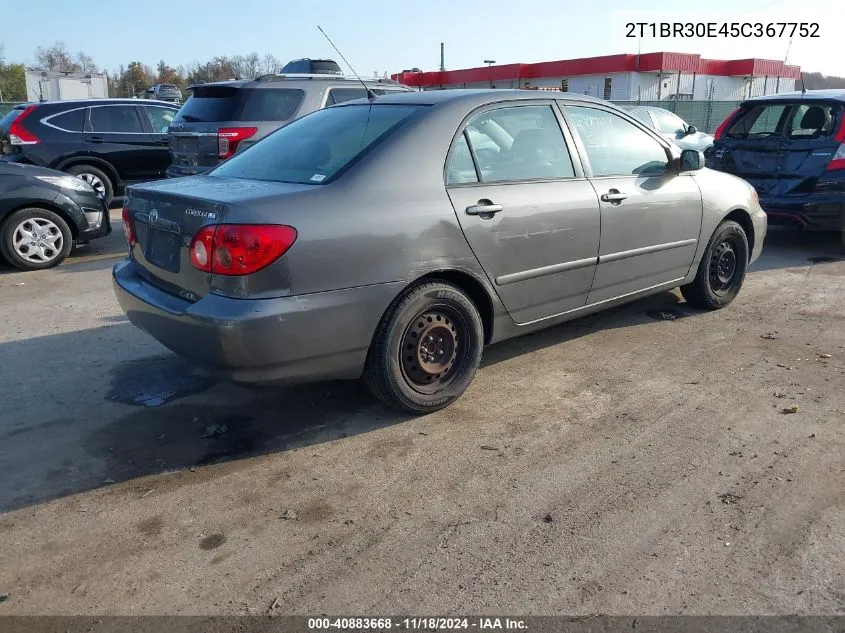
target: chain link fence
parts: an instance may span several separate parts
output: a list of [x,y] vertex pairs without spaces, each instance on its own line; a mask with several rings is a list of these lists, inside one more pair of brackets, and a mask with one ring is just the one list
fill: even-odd
[[696,127],[699,131],[712,134],[725,119],[740,105],[741,101],[703,101],[681,100],[663,100],[661,101],[611,101],[616,105],[625,107],[638,106],[652,106],[662,108],[674,113],[689,124]]
[[0,119],[4,116],[9,112],[17,105],[20,103],[17,102],[0,102]]

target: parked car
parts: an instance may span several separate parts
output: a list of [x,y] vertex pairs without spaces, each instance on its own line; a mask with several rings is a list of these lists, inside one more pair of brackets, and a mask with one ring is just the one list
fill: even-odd
[[[204,173],[236,153],[245,149],[291,120],[327,106],[368,96],[359,79],[335,74],[330,67],[320,64],[320,73],[266,75],[250,81],[227,81],[194,86],[189,89],[191,94],[170,127],[170,146],[173,164],[167,169],[167,176],[174,177]],[[412,90],[390,80],[364,80],[367,88],[377,94]],[[306,60],[298,60],[290,64],[299,69]]]
[[2,160],[53,168],[79,177],[87,182],[109,203],[115,195],[120,195],[127,184],[163,178],[170,159],[167,140],[167,129],[179,108],[171,104],[157,101],[122,99],[93,99],[89,100],[45,102],[17,106],[0,120],[0,153]]
[[173,103],[177,104],[181,104],[182,100],[182,94],[180,89],[175,84],[156,84],[145,91],[147,98],[155,100]]
[[25,270],[36,270],[57,266],[67,257],[73,247],[111,233],[108,210],[103,200],[89,184],[78,178],[58,171],[16,163],[0,162],[0,255],[12,265]]
[[364,377],[374,394],[396,408],[419,413],[440,409],[459,397],[477,372],[483,346],[679,286],[691,306],[714,309],[730,304],[741,288],[748,264],[760,256],[767,225],[753,188],[741,179],[704,168],[701,152],[678,149],[606,101],[571,94],[498,89],[429,91],[387,95],[319,110],[289,124],[205,175],[130,187],[123,215],[130,246],[129,257],[113,269],[114,290],[130,321],[179,354],[239,383]]
[[722,123],[715,133],[715,142],[706,154],[708,167],[743,177],[757,190],[762,205],[773,223],[798,224],[810,230],[840,231],[845,245],[845,89],[799,92],[754,98],[746,101]]
[[653,106],[626,106],[625,108],[638,120],[643,123],[683,149],[689,149],[703,151],[713,144],[713,136],[697,130],[695,126],[690,125],[675,114],[665,109]]

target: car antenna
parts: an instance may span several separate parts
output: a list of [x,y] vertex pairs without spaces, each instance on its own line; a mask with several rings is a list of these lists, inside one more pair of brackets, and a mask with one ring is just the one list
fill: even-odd
[[330,44],[347,65],[358,80],[366,90],[367,98],[370,100],[376,99],[377,95],[370,89],[344,56],[321,27],[318,24],[318,28]]
[[805,83],[803,75],[803,69],[800,73],[800,75],[802,87],[801,91],[802,95],[806,95],[806,90]]

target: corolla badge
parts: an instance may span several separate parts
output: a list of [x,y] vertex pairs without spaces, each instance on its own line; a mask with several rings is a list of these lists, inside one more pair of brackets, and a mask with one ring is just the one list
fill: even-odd
[[190,208],[185,210],[185,214],[191,216],[204,218],[212,220],[216,220],[216,213],[212,211],[191,209]]
[[149,218],[150,224],[154,225],[158,222],[159,216],[158,212],[156,209],[152,209],[149,214]]

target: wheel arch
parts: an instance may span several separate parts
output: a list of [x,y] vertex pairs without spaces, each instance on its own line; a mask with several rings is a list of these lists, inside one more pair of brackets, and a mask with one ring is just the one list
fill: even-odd
[[40,201],[21,204],[7,210],[0,219],[0,228],[2,228],[12,215],[19,211],[27,209],[43,209],[54,213],[62,218],[69,227],[73,240],[76,241],[79,236],[79,232],[75,222],[66,211],[59,206],[46,201]]
[[750,215],[745,209],[739,208],[730,211],[721,221],[730,220],[737,222],[743,229],[748,240],[748,257],[750,258],[755,246],[755,235],[753,222]]
[[484,335],[484,344],[488,344],[492,340],[494,321],[494,313],[493,302],[487,289],[481,281],[468,272],[452,269],[446,269],[429,272],[413,280],[407,287],[409,288],[420,283],[431,281],[442,281],[450,283],[456,286],[466,294],[477,308],[482,320]]
[[118,187],[122,186],[122,181],[115,167],[108,162],[99,158],[91,156],[79,156],[67,159],[57,164],[56,169],[64,171],[71,167],[81,165],[89,165],[104,171],[111,180],[112,184],[113,194],[117,196]]

